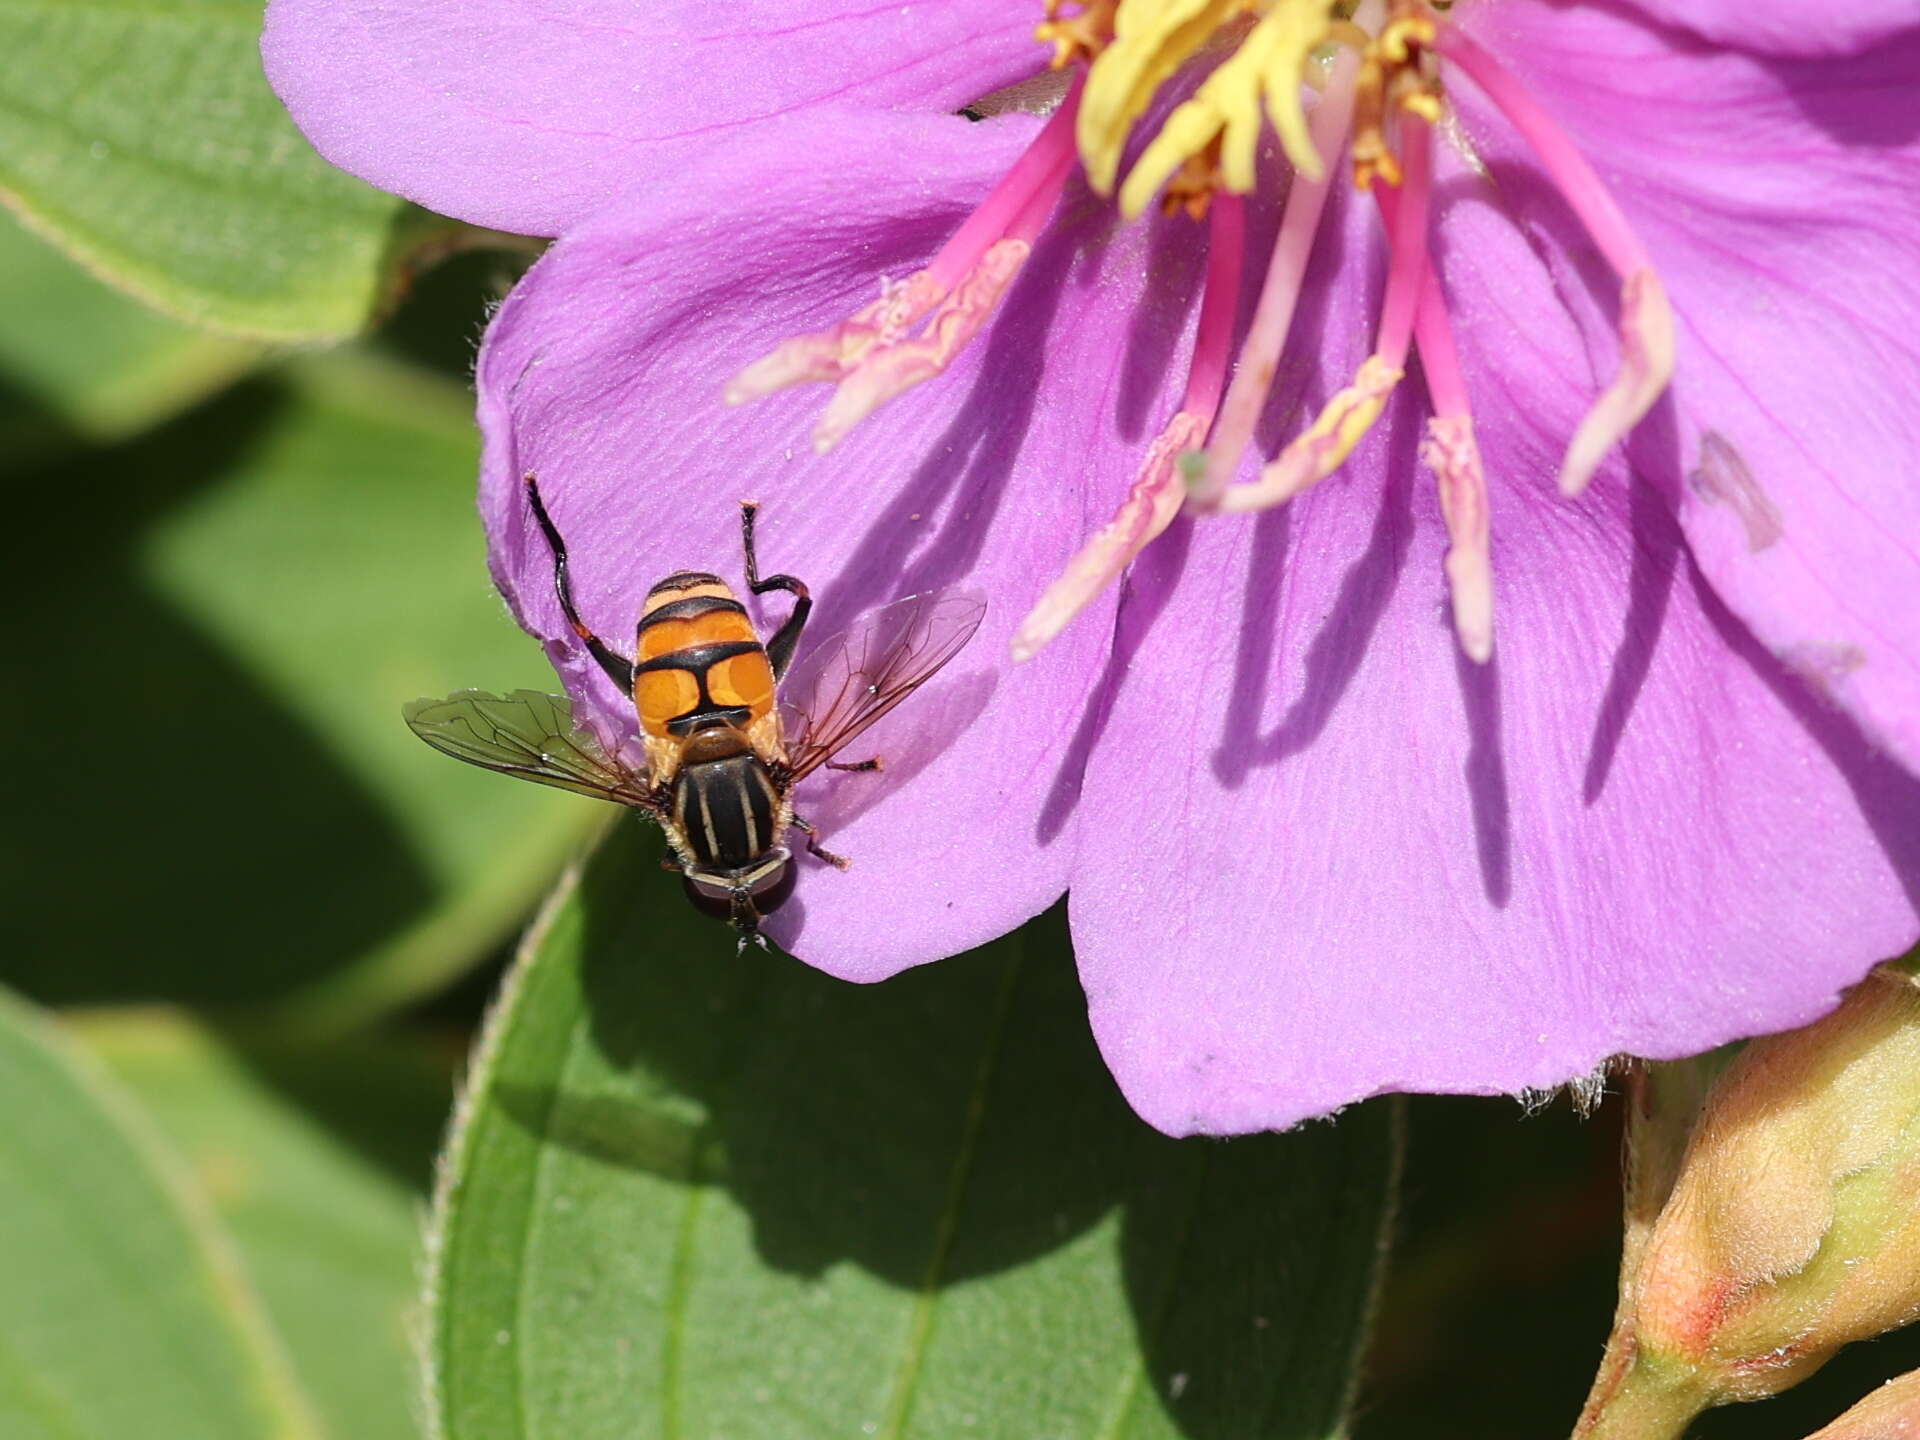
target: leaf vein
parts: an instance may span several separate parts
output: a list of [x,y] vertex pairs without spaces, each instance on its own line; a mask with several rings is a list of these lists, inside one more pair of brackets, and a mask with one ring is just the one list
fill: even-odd
[[688,1197],[681,1217],[670,1274],[662,1346],[661,1406],[662,1440],[677,1440],[681,1433],[684,1383],[684,1349],[685,1313],[692,1289],[693,1261],[699,1220],[708,1189],[703,1175],[705,1138],[696,1140],[693,1154]]
[[1025,961],[1025,943],[1016,937],[1014,957],[1006,969],[963,1123],[961,1138],[950,1175],[946,1199],[937,1223],[928,1269],[919,1290],[897,1374],[884,1435],[887,1440],[898,1440],[907,1422],[933,1328],[941,1290],[959,1224],[959,1214],[984,1123],[989,1093],[1001,1056],[1013,998]]
[[1169,1260],[1166,1282],[1150,1315],[1144,1321],[1127,1375],[1123,1378],[1111,1418],[1098,1433],[1098,1440],[1117,1440],[1135,1407],[1146,1376],[1146,1357],[1153,1349],[1168,1321],[1177,1295],[1188,1248],[1196,1223],[1218,1145],[1208,1145],[1202,1152]]

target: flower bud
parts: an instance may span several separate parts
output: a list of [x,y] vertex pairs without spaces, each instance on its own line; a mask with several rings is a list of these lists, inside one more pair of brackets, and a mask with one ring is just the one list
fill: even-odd
[[1920,1370],[1888,1381],[1808,1440],[1909,1440],[1920,1435]]
[[1727,1067],[1707,1093],[1657,1216],[1627,1255],[1614,1334],[1576,1435],[1679,1435],[1693,1415],[1715,1403],[1762,1398],[1797,1383],[1849,1341],[1871,1337],[1920,1316],[1920,984],[1889,967],[1869,975],[1831,1015],[1802,1030],[1752,1041]]

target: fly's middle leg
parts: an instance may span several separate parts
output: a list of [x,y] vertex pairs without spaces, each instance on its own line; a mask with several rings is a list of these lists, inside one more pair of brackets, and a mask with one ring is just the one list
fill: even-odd
[[747,584],[751,594],[760,595],[776,590],[785,590],[794,597],[794,605],[788,617],[765,647],[776,679],[785,673],[811,608],[810,594],[806,585],[791,575],[777,574],[761,579],[759,575],[754,531],[758,504],[742,501],[742,536]]
[[807,849],[810,854],[844,872],[849,869],[852,863],[850,859],[826,850],[818,844],[816,827],[795,813],[792,817],[792,823],[807,836]]

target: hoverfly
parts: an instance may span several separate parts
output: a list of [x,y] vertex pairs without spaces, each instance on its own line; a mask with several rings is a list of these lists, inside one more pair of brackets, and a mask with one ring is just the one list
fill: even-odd
[[662,826],[692,901],[764,944],[757,923],[790,895],[795,874],[785,832],[799,828],[811,854],[843,870],[850,862],[821,848],[815,828],[793,811],[792,789],[815,769],[876,770],[878,759],[839,765],[832,757],[945,666],[970,641],[986,610],[979,594],[953,589],[916,595],[871,612],[788,671],[812,605],[808,587],[788,574],[759,577],[754,535],[756,505],[741,505],[746,586],[754,596],[785,590],[794,600],[788,616],[764,646],[731,586],[712,573],[679,570],[651,586],[638,621],[633,660],[618,654],[582,621],[573,600],[566,548],[529,473],[524,481],[532,512],[552,552],[556,594],[566,621],[594,660],[636,707],[643,761],[614,756],[575,724],[567,698],[521,690],[503,697],[469,689],[442,700],[420,699],[405,707],[405,721],[428,745],[469,763],[647,812]]

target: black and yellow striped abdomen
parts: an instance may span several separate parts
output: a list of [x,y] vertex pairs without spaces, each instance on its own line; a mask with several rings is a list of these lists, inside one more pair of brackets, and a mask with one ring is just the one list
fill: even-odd
[[711,724],[722,723],[742,729],[772,712],[775,682],[768,656],[745,610],[728,585],[716,576],[700,572],[678,572],[652,587],[638,628],[634,672],[634,699],[643,731],[654,738],[684,737]]
[[[765,765],[742,743],[734,754],[694,755],[675,775],[671,808],[673,821],[698,865],[730,872],[742,869],[765,857],[777,844],[782,826],[782,802]],[[737,732],[717,730],[707,732],[690,748],[709,748],[719,751]]]

